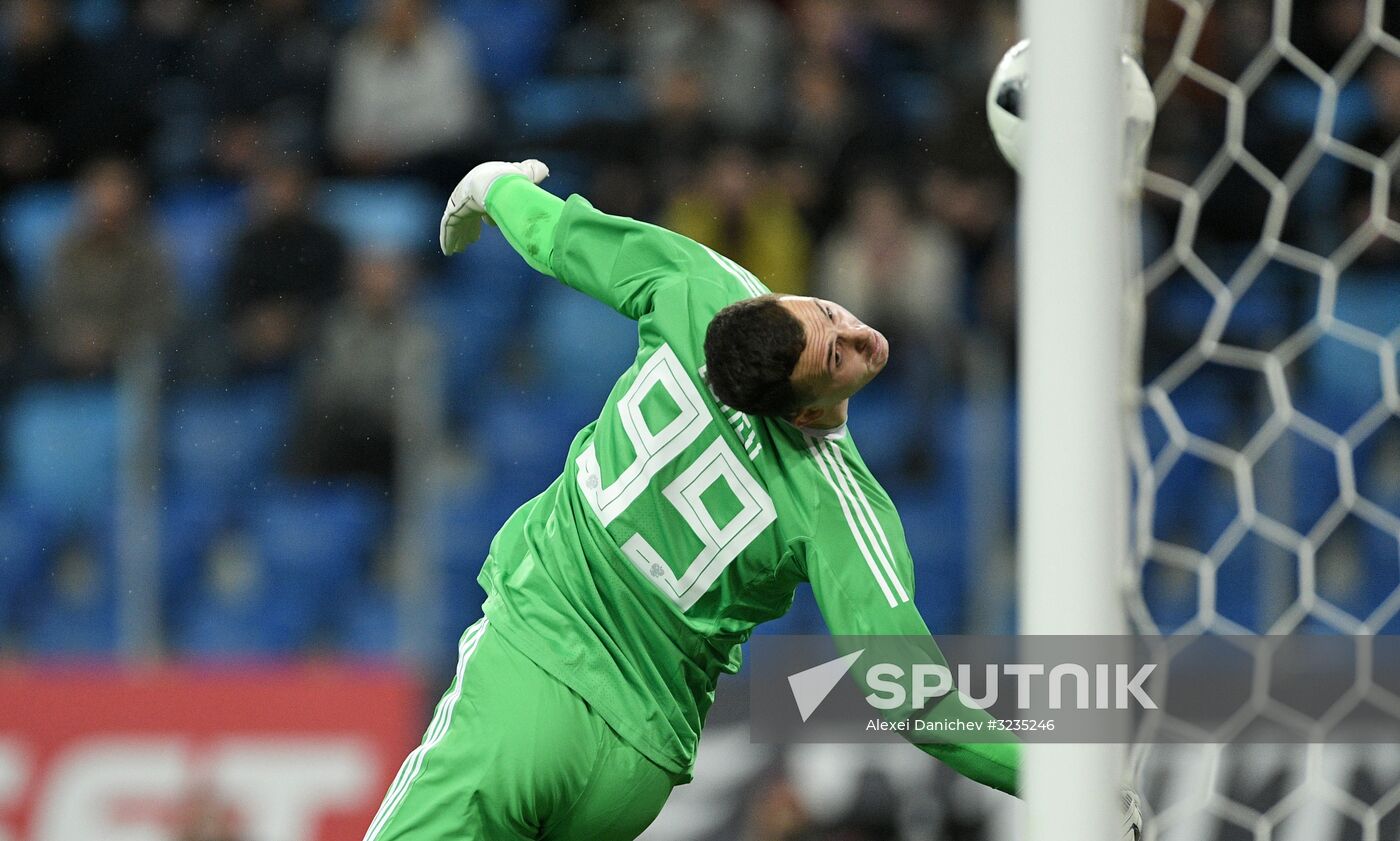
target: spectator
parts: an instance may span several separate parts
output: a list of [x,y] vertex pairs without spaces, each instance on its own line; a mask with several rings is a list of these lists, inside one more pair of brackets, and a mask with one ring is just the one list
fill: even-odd
[[0,49],[0,172],[6,182],[14,183],[70,173],[74,165],[92,152],[95,131],[111,128],[100,119],[109,113],[101,96],[93,96],[99,74],[90,52],[68,27],[66,5],[49,0],[16,0],[6,4],[3,32],[4,49]]
[[784,776],[775,775],[767,779],[756,781],[743,816],[743,823],[739,837],[744,841],[798,841],[818,837],[813,823],[802,803],[799,793],[791,781]]
[[1368,3],[1352,0],[1301,0],[1292,11],[1293,23],[1292,40],[1305,56],[1326,71],[1330,71],[1358,38],[1362,36],[1366,26]]
[[332,34],[308,12],[306,0],[259,0],[248,4],[236,4],[212,26],[208,49],[207,72],[217,117],[213,146],[227,168],[244,172],[256,162],[249,159],[260,143],[274,148],[295,149],[307,155],[318,154],[332,52]]
[[[834,231],[821,252],[817,275],[820,295],[840,302],[885,333],[893,349],[888,375],[914,410],[913,417],[926,417],[940,386],[949,383],[960,367],[962,352],[959,324],[962,253],[950,231],[917,217],[897,184],[876,178],[857,185],[845,221]],[[913,477],[930,470],[929,452],[917,436],[911,440],[902,466]]]
[[234,373],[238,375],[287,370],[298,352],[304,347],[313,310],[336,296],[344,266],[343,246],[339,235],[313,217],[309,206],[313,179],[304,165],[290,159],[262,164],[253,180],[254,221],[237,239],[225,287],[227,328],[230,332]]
[[[1400,134],[1400,59],[1383,53],[1373,59],[1365,74],[1374,107],[1372,121],[1354,142],[1357,149],[1383,159]],[[1342,211],[1340,218],[1344,228],[1334,234],[1337,244],[1371,220],[1373,208],[1373,175],[1369,169],[1347,167],[1343,188]],[[1356,260],[1355,265],[1359,268],[1374,271],[1400,272],[1400,243],[1392,236],[1379,233]],[[1389,185],[1388,206],[1381,208],[1380,215],[1389,209],[1392,219],[1400,202],[1400,184],[1392,177]]]
[[329,112],[330,144],[338,162],[348,171],[356,173],[408,172],[439,180],[461,177],[462,149],[482,127],[484,104],[475,78],[474,59],[466,37],[430,10],[430,0],[376,0],[372,18],[352,32],[339,47]]
[[8,259],[0,253],[0,404],[20,381],[23,374],[27,333],[27,321],[20,297],[17,279]]
[[[804,217],[816,233],[825,234],[838,215],[857,165],[868,158],[878,146],[879,131],[872,131],[872,120],[860,105],[847,74],[836,60],[814,52],[797,63],[790,82],[783,136],[787,162],[799,162],[804,184],[799,193],[810,198],[801,203]],[[787,175],[796,175],[789,167]]]
[[[817,275],[821,294],[843,304],[884,331],[894,345],[898,340],[927,347],[930,342],[945,335],[958,318],[961,253],[957,242],[947,229],[916,217],[900,188],[893,181],[873,179],[857,185],[845,221],[835,230],[821,252]],[[901,358],[911,355],[909,350],[900,351]]]
[[206,150],[207,98],[199,80],[202,40],[200,8],[195,0],[143,0],[133,3],[130,25],[102,47],[104,61],[111,67],[119,67],[121,72],[106,74],[104,81],[111,93],[111,103],[124,112],[124,119],[134,127],[135,148],[147,154],[152,174],[159,179],[174,179],[198,175]]
[[[989,166],[975,151],[964,149],[961,154],[950,151],[936,157],[940,162],[921,181],[919,192],[922,206],[934,221],[952,231],[962,251],[966,298],[961,305],[963,315],[973,329],[986,338],[995,338],[1001,343],[1004,360],[1014,361],[1014,344],[1017,328],[1014,232],[1011,223],[1015,216],[1009,167],[998,159]],[[942,165],[951,160],[959,163]]]
[[935,166],[919,186],[922,203],[933,219],[953,232],[963,246],[974,270],[985,260],[986,253],[996,242],[1008,220],[1014,217],[1008,168],[987,170],[976,166],[970,159],[967,166]]
[[131,163],[121,159],[103,159],[89,166],[79,183],[80,205],[78,221],[58,245],[41,294],[38,310],[37,338],[46,371],[55,376],[83,378],[110,373],[120,355],[144,338],[163,338],[171,333],[177,316],[176,295],[170,268],[143,213],[141,178]]
[[792,8],[792,24],[797,50],[808,59],[837,62],[846,66],[865,66],[871,47],[871,34],[860,9],[844,0],[800,0]]
[[350,291],[329,313],[303,381],[302,412],[296,436],[294,472],[311,476],[367,478],[392,487],[399,444],[400,419],[415,407],[403,405],[408,396],[417,393],[435,349],[432,330],[411,315],[406,305],[413,279],[411,266],[405,256],[391,253],[365,253],[353,260]]
[[805,294],[811,243],[793,199],[762,171],[751,153],[736,145],[715,151],[690,188],[675,195],[666,213],[665,225],[711,247],[741,263],[776,293]]
[[710,114],[716,128],[729,137],[750,137],[772,128],[778,114],[787,54],[787,31],[769,5],[755,0],[658,0],[643,9],[633,33],[635,74],[658,110],[700,112]]

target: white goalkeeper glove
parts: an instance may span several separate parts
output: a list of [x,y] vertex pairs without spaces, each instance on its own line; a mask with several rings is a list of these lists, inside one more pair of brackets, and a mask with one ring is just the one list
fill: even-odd
[[444,255],[456,254],[478,239],[486,212],[484,201],[491,186],[498,177],[510,174],[521,174],[537,185],[549,175],[548,167],[539,160],[530,159],[520,162],[485,162],[471,169],[453,190],[441,219],[439,232],[440,246]]
[[1143,817],[1142,819],[1140,800],[1136,792],[1131,787],[1124,787],[1121,791],[1123,818],[1121,837],[1123,841],[1139,841],[1142,837]]

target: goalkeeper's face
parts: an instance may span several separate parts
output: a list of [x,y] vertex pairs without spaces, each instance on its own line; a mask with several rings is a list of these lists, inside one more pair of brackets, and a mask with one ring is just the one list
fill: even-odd
[[872,380],[887,364],[889,353],[889,344],[880,332],[867,325],[845,308],[831,301],[810,297],[785,296],[778,302],[801,323],[805,337],[805,344],[791,375],[793,383],[799,393],[810,396],[807,406],[799,416],[814,410],[819,412],[841,404]]

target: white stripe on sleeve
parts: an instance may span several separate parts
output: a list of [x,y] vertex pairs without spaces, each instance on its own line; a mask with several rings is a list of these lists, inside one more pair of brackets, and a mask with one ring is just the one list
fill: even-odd
[[820,442],[808,438],[808,444],[821,471],[836,494],[839,503],[858,548],[865,559],[870,570],[885,596],[890,607],[894,607],[899,603],[876,563],[867,544],[866,535],[856,523],[846,496],[833,475],[824,455],[820,449]]

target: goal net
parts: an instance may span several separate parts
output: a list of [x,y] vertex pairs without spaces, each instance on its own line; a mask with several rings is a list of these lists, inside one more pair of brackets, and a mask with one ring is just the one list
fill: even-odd
[[[1400,154],[1400,4],[1392,0],[1151,0],[1140,10],[1140,46],[1160,110],[1142,191],[1141,273],[1129,296],[1129,322],[1143,342],[1142,369],[1131,371],[1129,453],[1134,482],[1129,610],[1134,630],[1144,634],[1379,634],[1400,632],[1400,403],[1396,375],[1400,320],[1400,205],[1393,177]],[[1150,813],[1150,841],[1396,841],[1400,836],[1400,730],[1400,718],[1371,744],[1136,746],[1131,766]],[[1274,703],[1262,679],[1246,706],[1263,717]]]

